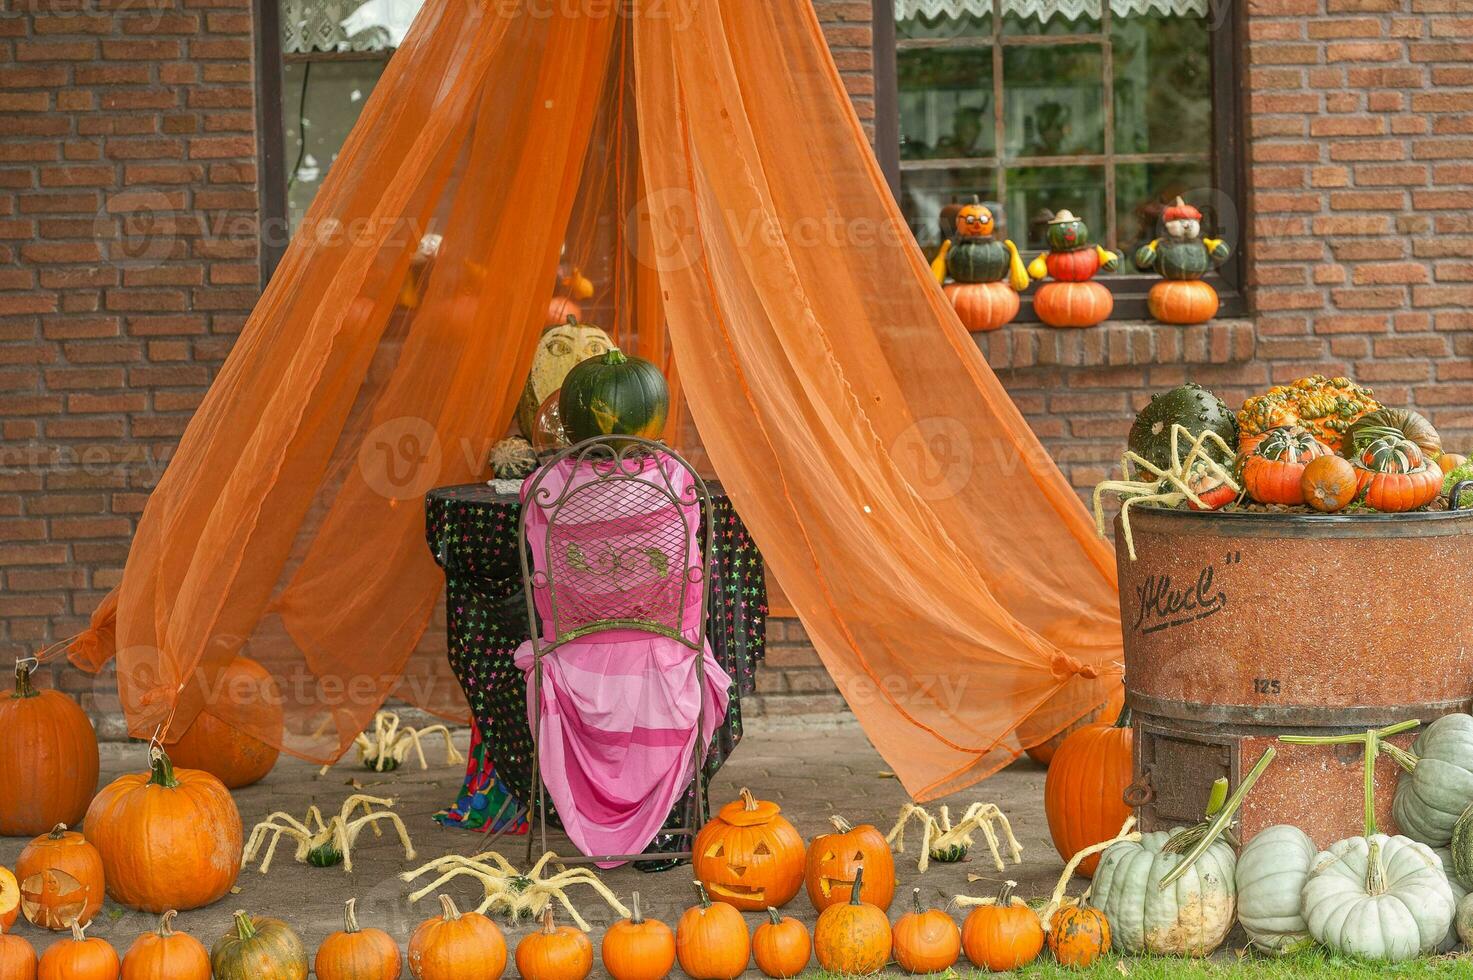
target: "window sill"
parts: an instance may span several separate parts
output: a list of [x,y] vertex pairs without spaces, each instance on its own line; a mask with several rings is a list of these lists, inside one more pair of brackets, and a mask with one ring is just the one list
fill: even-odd
[[1186,327],[1167,325],[1152,321],[1108,321],[1096,327],[1083,329],[1058,329],[1039,324],[1014,323],[992,332],[973,335],[994,371],[1046,367],[1120,367],[1168,364],[1236,364],[1252,360],[1256,345],[1256,330],[1252,320],[1232,318]]

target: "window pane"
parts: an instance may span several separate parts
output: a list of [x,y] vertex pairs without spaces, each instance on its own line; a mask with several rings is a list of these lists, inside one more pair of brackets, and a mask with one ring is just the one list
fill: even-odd
[[1197,163],[1143,164],[1119,165],[1116,170],[1117,219],[1119,228],[1118,240],[1113,247],[1127,258],[1121,271],[1128,273],[1138,272],[1129,258],[1137,247],[1165,233],[1159,218],[1165,207],[1180,196],[1197,207],[1203,213],[1202,232],[1203,236],[1215,236],[1221,232],[1216,195],[1211,186],[1211,168],[1205,160]]
[[1103,118],[1103,57],[1098,44],[1010,47],[1004,51],[1004,86],[1007,156],[1049,157],[1104,153],[1105,149]]
[[992,86],[992,52],[990,48],[959,50],[920,49],[898,52],[898,100],[902,160],[988,157],[995,154],[994,104]]
[[284,73],[283,120],[285,138],[288,214],[292,229],[296,229],[357,118],[386,62],[377,60],[299,62],[286,64]]
[[422,4],[422,0],[280,0],[280,16],[284,53],[391,50],[398,47]]
[[[996,174],[992,168],[975,168],[963,170],[913,170],[902,173],[901,207],[908,224],[928,257],[933,257],[942,240],[939,218],[941,210],[948,204],[972,201],[974,196],[984,201],[994,199],[996,192]],[[999,228],[1005,227],[1005,214],[997,213]]]
[[921,0],[895,0],[896,35],[898,40],[921,39],[937,39],[988,36],[992,33],[991,0],[981,0],[962,9],[959,16],[952,16],[950,9],[938,11],[935,16],[926,16],[927,5]]
[[1205,19],[1189,16],[1135,16],[1111,20],[1114,63],[1115,153],[1206,153],[1210,150],[1212,122],[1208,28]]
[[1010,233],[1020,248],[1033,252],[1045,250],[1048,213],[1067,209],[1084,221],[1097,241],[1103,240],[1105,231],[1105,187],[1104,168],[1100,166],[1065,166],[1010,168],[1007,173],[1006,199],[1009,213],[1022,218],[1025,227],[1014,227]]

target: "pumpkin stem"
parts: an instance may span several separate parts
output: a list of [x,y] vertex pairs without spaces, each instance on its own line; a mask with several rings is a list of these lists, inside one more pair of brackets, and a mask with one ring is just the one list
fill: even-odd
[[83,925],[79,922],[79,918],[74,916],[70,923],[70,929],[73,941],[77,943],[81,943],[86,941],[85,930],[87,926]]
[[453,922],[461,919],[461,914],[450,896],[443,894],[439,896],[442,907],[442,919],[447,922]]
[[156,934],[162,938],[167,938],[173,935],[172,922],[177,915],[177,910],[166,910],[161,916],[159,924]]
[[1368,845],[1366,885],[1367,893],[1373,897],[1381,895],[1385,890],[1385,871],[1381,855],[1379,842],[1373,839],[1368,839]]
[[1366,837],[1376,834],[1376,819],[1374,805],[1374,772],[1376,759],[1379,753],[1380,742],[1376,731],[1367,731],[1363,758],[1364,825]]
[[1386,741],[1389,737],[1407,732],[1420,724],[1419,720],[1411,719],[1388,726],[1359,733],[1337,736],[1280,736],[1278,740],[1289,744],[1312,745],[1329,745],[1362,743],[1363,749],[1364,819],[1366,836],[1376,833],[1376,824],[1374,812],[1374,768],[1376,760],[1383,751],[1408,772],[1414,772],[1418,760],[1414,755]]
[[1417,767],[1419,758],[1413,754],[1390,743],[1385,743],[1380,746],[1381,750],[1391,757],[1405,772],[1412,773]]
[[1189,842],[1193,845],[1180,863],[1163,877],[1159,887],[1163,890],[1183,876],[1212,845],[1228,827],[1246,796],[1276,755],[1276,749],[1270,744],[1250,771],[1241,781],[1237,789],[1211,820],[1174,837],[1162,850],[1177,853]]
[[852,829],[852,825],[843,817],[836,814],[830,816],[829,820],[836,829],[841,833],[849,833]]
[[707,909],[711,908],[712,904],[702,882],[698,880],[692,882],[698,893],[701,907]]
[[541,917],[542,929],[542,934],[550,936],[555,934],[556,930],[554,919],[553,906],[550,898],[548,902],[544,907]]
[[644,918],[641,911],[640,898],[638,891],[631,892],[631,912],[630,919],[631,923],[638,925],[644,923]]
[[249,940],[257,934],[253,921],[247,912],[243,910],[237,910],[233,915],[237,933],[237,938],[242,941]]
[[781,925],[782,919],[777,909],[771,906],[767,906],[767,911],[770,921],[774,926]]
[[166,788],[176,788],[179,784],[171,761],[160,745],[153,745],[150,750],[150,763],[152,774],[148,784],[162,786]]
[[1132,721],[1132,712],[1130,707],[1126,704],[1122,709],[1115,723],[1114,727],[1119,729],[1130,728]]
[[1203,815],[1209,818],[1216,816],[1222,810],[1227,798],[1228,780],[1224,777],[1219,777],[1213,783]]
[[756,799],[748,787],[742,787],[739,793],[745,812],[754,812],[759,808]]
[[345,901],[344,914],[345,932],[349,934],[354,934],[359,932],[360,928],[356,918],[356,898],[350,898]]
[[15,664],[15,681],[14,698],[30,698],[39,696],[31,681],[31,675],[38,662],[34,657],[18,658]]
[[605,355],[602,362],[607,365],[619,365],[627,362],[628,358],[618,347],[611,347]]
[[851,891],[850,905],[857,906],[862,904],[861,898],[861,894],[863,879],[863,864],[856,867],[855,876]]
[[923,913],[924,911],[922,907],[920,896],[920,887],[914,887],[912,895],[914,912],[919,915]]
[[67,832],[67,824],[58,822],[48,834],[48,839],[54,841],[58,841],[62,840]]
[[996,901],[996,906],[1004,908],[1008,907],[1011,903],[1013,895],[1013,891],[1016,886],[1016,881],[1008,880],[1004,883],[998,894]]

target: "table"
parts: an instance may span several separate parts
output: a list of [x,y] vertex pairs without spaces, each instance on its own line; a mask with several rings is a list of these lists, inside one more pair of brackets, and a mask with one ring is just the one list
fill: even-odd
[[[495,830],[525,831],[518,801],[530,799],[533,791],[531,768],[532,738],[527,720],[525,675],[513,662],[514,651],[530,636],[518,552],[519,499],[486,483],[432,489],[426,499],[426,530],[429,547],[445,572],[449,660],[471,706],[473,729],[466,780],[455,803],[436,817],[442,824],[485,832]],[[707,634],[712,653],[734,682],[727,714],[713,741],[704,767],[708,782],[742,738],[741,697],[755,691],[755,668],[764,657],[767,604],[763,559],[719,483],[708,482],[714,527]],[[690,842],[682,835],[660,834],[649,849],[667,851],[689,850]],[[681,827],[694,793],[693,787],[678,801],[665,826]],[[548,800],[550,822],[556,817]]]

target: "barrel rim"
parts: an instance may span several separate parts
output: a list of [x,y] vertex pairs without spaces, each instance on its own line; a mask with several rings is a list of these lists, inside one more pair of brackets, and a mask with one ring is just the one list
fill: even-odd
[[1284,525],[1351,526],[1367,524],[1416,524],[1431,521],[1446,521],[1473,520],[1473,508],[1437,511],[1415,511],[1400,513],[1373,512],[1350,515],[1342,514],[1224,511],[1201,511],[1189,509],[1160,507],[1148,504],[1132,509],[1132,521],[1164,519],[1177,519],[1211,521],[1229,521],[1252,525]]
[[1242,704],[1193,702],[1157,697],[1132,688],[1127,676],[1126,687],[1126,705],[1137,719],[1169,719],[1176,722],[1272,729],[1292,728],[1359,729],[1382,726],[1413,717],[1427,722],[1444,714],[1466,712],[1473,706],[1473,700],[1462,698],[1395,705],[1246,705]]

